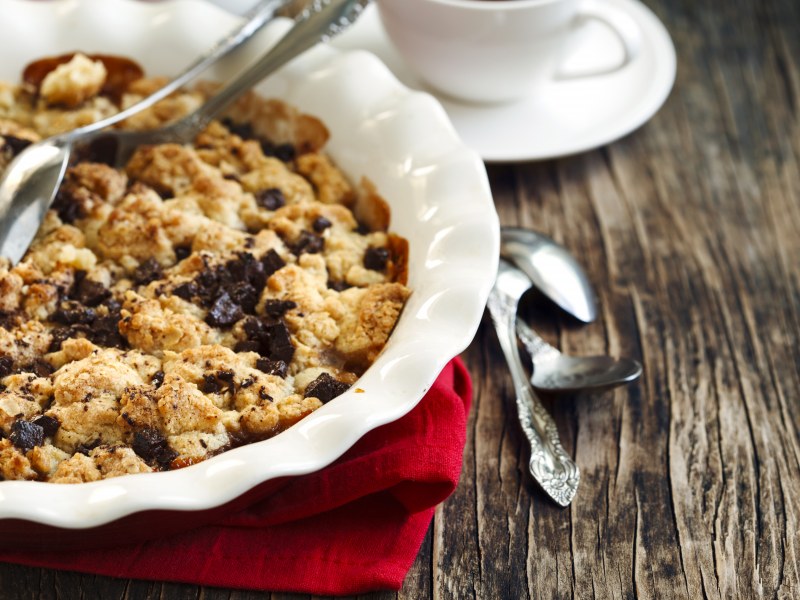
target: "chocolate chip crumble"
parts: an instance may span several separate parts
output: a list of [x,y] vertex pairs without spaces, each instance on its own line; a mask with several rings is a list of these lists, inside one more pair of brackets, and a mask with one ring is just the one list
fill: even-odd
[[[161,144],[139,148],[122,170],[106,165],[100,146],[73,162],[33,245],[18,266],[0,262],[0,477],[75,484],[128,474],[170,470],[194,464],[233,447],[272,437],[347,391],[382,351],[410,293],[405,284],[406,245],[382,223],[359,222],[355,214],[383,214],[387,211],[357,210],[357,202],[381,202],[371,189],[354,186],[322,150],[328,134],[321,122],[279,101],[249,95],[239,102],[223,120],[212,122],[191,145]],[[69,55],[55,61],[63,71],[85,72],[86,80],[64,78],[60,84],[39,63],[36,81],[8,86],[13,103],[0,104],[0,170],[28,144],[104,115],[155,90],[162,82],[139,75],[113,91],[104,85],[97,57]],[[204,85],[180,92],[125,122],[133,130],[157,127],[184,114],[211,93],[213,87]],[[35,86],[46,86],[56,105]]]

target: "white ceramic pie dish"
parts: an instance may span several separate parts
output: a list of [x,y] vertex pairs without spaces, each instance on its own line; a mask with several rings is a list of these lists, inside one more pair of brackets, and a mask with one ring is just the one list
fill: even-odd
[[[403,416],[418,403],[446,363],[466,348],[476,332],[495,273],[499,246],[499,227],[483,162],[461,143],[439,103],[429,95],[407,90],[374,55],[360,51],[342,52],[319,46],[259,86],[263,95],[280,98],[321,119],[332,133],[326,150],[353,181],[367,175],[392,207],[391,229],[410,240],[409,287],[414,291],[384,352],[356,385],[365,393],[347,392],[275,438],[232,450],[197,465],[170,472],[127,476],[77,486],[18,481],[0,481],[0,533],[15,535],[24,524],[78,532],[128,522],[139,528],[148,525],[147,515],[171,515],[210,514],[271,481],[312,472],[332,463],[368,431]],[[77,50],[124,55],[137,60],[149,75],[173,75],[239,22],[237,18],[202,0],[171,0],[154,4],[127,0],[4,0],[0,6],[0,80],[17,81],[24,65],[34,58]],[[223,80],[281,35],[290,23],[281,19],[269,26],[250,48],[227,61],[209,77]]]

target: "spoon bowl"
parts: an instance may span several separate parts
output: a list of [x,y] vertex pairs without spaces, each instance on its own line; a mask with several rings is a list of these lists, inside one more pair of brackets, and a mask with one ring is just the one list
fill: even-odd
[[514,264],[528,276],[535,287],[562,309],[584,323],[589,323],[595,320],[597,316],[596,300],[588,279],[580,265],[564,247],[548,237],[527,229],[512,227],[502,227],[501,232],[501,256]]
[[518,318],[516,327],[518,337],[529,354],[532,362],[531,384],[538,390],[551,393],[575,393],[585,391],[604,391],[634,381],[642,374],[642,366],[638,361],[628,358],[616,358],[604,355],[577,357],[565,355],[542,339],[523,321]]
[[45,140],[30,146],[16,158],[16,164],[10,168],[0,186],[0,257],[8,257],[14,264],[22,258],[44,219],[66,170],[69,157],[69,150],[57,140]]
[[594,391],[603,391],[635,380],[641,375],[642,369],[641,365],[633,359],[619,358],[603,355],[584,357],[575,357],[562,355],[559,359],[547,364],[545,368],[539,368],[531,378],[532,385],[541,391],[567,392]]

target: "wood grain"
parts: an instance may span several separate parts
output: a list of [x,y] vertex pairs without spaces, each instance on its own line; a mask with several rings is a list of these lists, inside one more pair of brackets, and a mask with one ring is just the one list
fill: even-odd
[[[800,151],[800,3],[793,0],[646,0],[671,31],[680,57],[676,89],[660,112],[640,130],[604,148],[557,161],[488,167],[501,223],[533,227],[564,243],[584,265],[598,293],[602,316],[592,325],[579,326],[536,298],[526,299],[522,314],[551,342],[568,352],[626,354],[640,359],[646,368],[639,384],[604,394],[544,400],[557,420],[565,445],[584,473],[574,505],[564,511],[550,504],[527,475],[527,446],[515,419],[512,387],[493,333],[485,322],[464,356],[475,381],[475,396],[461,481],[457,491],[440,508],[402,591],[363,596],[370,599],[665,598],[800,598]],[[223,590],[186,585],[121,580],[0,564],[0,595],[4,598],[171,598],[300,600],[309,596]]]

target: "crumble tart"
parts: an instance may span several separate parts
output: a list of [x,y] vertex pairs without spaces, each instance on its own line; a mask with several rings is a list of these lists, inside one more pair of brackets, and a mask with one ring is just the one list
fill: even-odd
[[[248,94],[224,118],[208,126],[191,145],[165,144],[140,148],[122,171],[99,162],[83,161],[71,164],[54,204],[28,253],[16,267],[0,262],[0,477],[76,484],[120,475],[184,467],[241,444],[272,437],[345,391],[374,360],[387,341],[409,294],[406,282],[407,242],[388,231],[389,211],[368,180],[354,187],[322,151],[328,135],[323,124],[283,103]],[[74,54],[28,65],[21,85],[0,83],[0,170],[30,142],[99,119],[132,104],[164,84],[163,80],[145,77],[120,58]],[[177,93],[122,124],[135,130],[158,127],[195,109],[215,89],[212,84]]]

